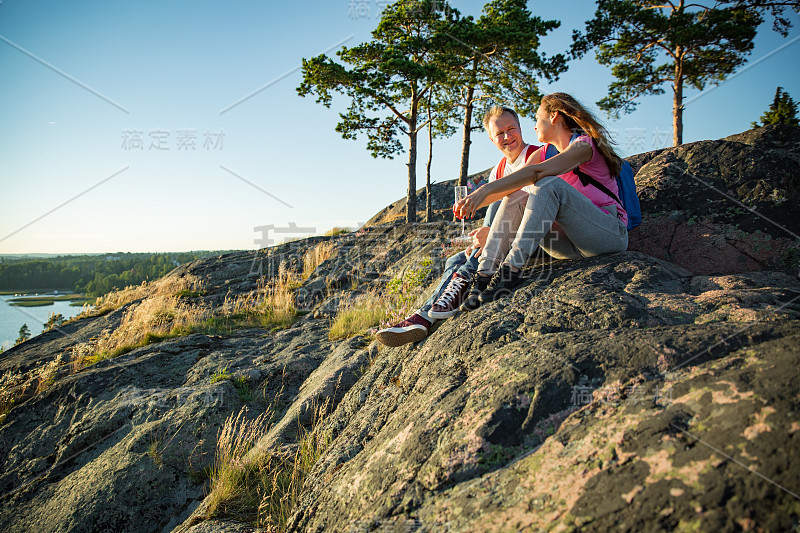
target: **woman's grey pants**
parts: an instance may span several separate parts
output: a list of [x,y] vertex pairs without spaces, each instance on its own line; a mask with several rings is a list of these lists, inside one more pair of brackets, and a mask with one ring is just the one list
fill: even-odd
[[494,274],[503,262],[522,269],[539,246],[551,256],[558,259],[584,258],[609,253],[625,251],[629,242],[626,225],[618,219],[615,207],[605,207],[611,213],[605,213],[568,183],[555,175],[540,179],[531,189],[533,193],[529,194],[522,190],[510,194],[503,200],[493,222],[479,261],[478,272],[485,275]]

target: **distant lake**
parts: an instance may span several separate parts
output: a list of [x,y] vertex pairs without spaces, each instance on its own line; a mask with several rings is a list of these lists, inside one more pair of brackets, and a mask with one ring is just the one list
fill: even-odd
[[[0,344],[6,349],[12,347],[19,336],[19,331],[23,324],[27,324],[32,337],[42,332],[44,323],[48,320],[50,314],[62,314],[66,320],[80,313],[82,309],[80,306],[70,306],[71,302],[65,301],[55,302],[51,305],[35,307],[19,307],[8,304],[9,300],[14,299],[15,295],[0,295]],[[53,294],[42,293],[38,296]],[[22,296],[33,296],[32,294]]]

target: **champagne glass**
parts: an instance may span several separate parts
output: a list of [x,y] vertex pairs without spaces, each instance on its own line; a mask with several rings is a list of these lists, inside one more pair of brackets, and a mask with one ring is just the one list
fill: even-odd
[[[466,186],[455,186],[455,200],[456,204],[461,200],[467,197],[468,193],[468,190]],[[463,217],[460,217],[462,222],[462,233],[460,239],[465,240],[469,238],[465,234],[465,221]]]

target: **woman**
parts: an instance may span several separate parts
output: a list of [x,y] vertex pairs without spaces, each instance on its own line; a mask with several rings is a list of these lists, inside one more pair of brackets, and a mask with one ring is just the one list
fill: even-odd
[[[621,168],[621,159],[614,151],[604,129],[589,111],[567,93],[553,93],[544,97],[536,114],[536,128],[539,141],[547,143],[531,156],[538,163],[524,167],[516,172],[479,188],[453,208],[457,215],[467,217],[473,215],[477,209],[503,198],[499,211],[495,217],[479,260],[478,273],[462,309],[470,310],[509,293],[520,282],[520,271],[539,246],[555,258],[581,258],[627,250],[627,214],[619,202],[586,179],[587,174],[618,198],[619,194],[615,178]],[[524,207],[512,204],[505,197],[521,187],[530,194]],[[549,143],[558,148],[559,154],[545,160],[544,155]]]

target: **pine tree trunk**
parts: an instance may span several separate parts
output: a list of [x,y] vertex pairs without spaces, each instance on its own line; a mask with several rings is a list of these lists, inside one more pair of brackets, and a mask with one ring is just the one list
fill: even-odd
[[429,140],[429,153],[426,170],[426,222],[432,222],[433,220],[432,200],[431,177],[431,171],[433,144],[433,140],[432,121],[430,121],[430,105],[428,114],[429,116],[428,132]]
[[406,222],[411,223],[416,223],[416,209],[417,205],[416,198],[416,169],[417,147],[417,110],[418,102],[415,87],[412,91],[412,104],[411,117],[408,125],[409,131],[408,177],[407,206],[407,211]]
[[682,57],[683,49],[679,46],[676,50],[676,55],[678,58],[675,63],[675,75],[673,83],[673,90],[674,94],[673,103],[673,146],[678,146],[682,144],[683,132],[683,124],[682,120],[683,110],[683,88]]
[[467,103],[465,109],[462,139],[462,149],[458,185],[465,186],[467,181],[469,158],[471,142],[471,126],[473,110],[473,106],[472,99],[474,95],[474,87],[470,87],[467,92]]

